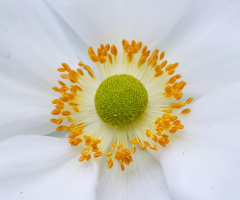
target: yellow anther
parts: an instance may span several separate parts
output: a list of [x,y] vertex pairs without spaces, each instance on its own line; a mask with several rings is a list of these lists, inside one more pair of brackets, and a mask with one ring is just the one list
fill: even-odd
[[69,100],[70,99],[65,96],[62,97],[60,97],[60,101],[64,102],[68,102]]
[[115,45],[112,45],[111,48],[111,53],[112,55],[117,56],[117,49]]
[[99,139],[95,139],[92,141],[94,144],[98,144],[101,143],[101,140]]
[[183,94],[182,92],[176,92],[178,93],[174,94],[174,96],[176,99],[177,100],[181,99],[181,98]]
[[138,140],[136,139],[134,139],[132,140],[131,141],[132,144],[137,144],[138,142]]
[[86,140],[91,140],[91,137],[86,135],[85,135],[82,137]]
[[57,103],[55,107],[58,109],[63,109],[64,107],[64,103],[60,102],[58,103]]
[[102,56],[99,57],[99,61],[102,65],[103,64],[106,62],[106,59]]
[[179,84],[178,90],[181,91],[183,89],[186,84],[187,83],[183,81],[182,80]]
[[166,113],[167,114],[163,114],[162,118],[164,119],[168,119],[170,116],[170,114]]
[[102,156],[104,154],[101,152],[96,152],[94,155],[95,158],[98,157]]
[[181,124],[179,124],[178,126],[177,124],[177,129],[183,129],[185,127]]
[[72,139],[73,138],[77,137],[79,135],[77,134],[72,133],[68,135],[68,138]]
[[67,116],[71,114],[71,112],[69,111],[63,111],[62,114],[63,116]]
[[78,73],[73,70],[70,70],[69,73],[69,80],[74,83],[76,83],[77,82],[79,77]]
[[172,68],[172,69],[176,69],[178,67],[179,63],[175,63]]
[[98,152],[99,150],[99,148],[92,147],[92,152]]
[[144,55],[146,57],[148,57],[150,54],[150,50],[149,50],[145,52]]
[[165,69],[166,71],[170,71],[172,69],[173,65],[174,64],[169,64]]
[[160,70],[156,73],[155,73],[154,77],[156,78],[163,74],[163,72],[164,71]]
[[178,125],[182,122],[179,120],[177,120],[173,122],[173,125]]
[[163,127],[161,126],[157,126],[156,129],[156,131],[163,131]]
[[69,140],[69,142],[71,145],[72,146],[76,146],[82,142],[82,139],[80,138],[73,138]]
[[131,154],[131,151],[127,149],[122,149],[122,152],[129,155]]
[[[158,147],[155,145],[151,145],[153,146],[148,147],[153,150],[158,151]],[[157,142],[157,141],[156,140],[156,142]]]
[[158,125],[161,120],[160,116],[159,118],[157,118],[156,122],[155,120],[155,125]]
[[65,129],[67,127],[65,126],[58,126],[56,129],[56,131],[61,131]]
[[84,74],[82,70],[78,68],[77,71],[80,76],[84,76]]
[[75,112],[79,112],[79,110],[77,106],[75,105],[71,105],[71,106]]
[[58,81],[58,82],[62,87],[66,87],[66,84],[61,81]]
[[110,63],[112,64],[112,58],[111,54],[108,54],[108,58]]
[[81,162],[85,160],[86,158],[86,156],[84,155],[79,158],[79,162]]
[[192,110],[188,108],[183,110],[182,110],[181,114],[186,114],[190,112]]
[[165,87],[165,92],[167,93],[171,93],[172,91],[172,86],[168,85]]
[[178,79],[174,76],[173,77],[169,79],[168,83],[171,84],[176,83],[174,82]]
[[81,151],[81,155],[85,155],[89,153],[90,149],[88,148],[86,148]]
[[185,103],[181,102],[177,102],[179,103],[171,104],[171,107],[177,109],[182,107],[185,106]]
[[117,147],[118,149],[123,148],[123,144],[119,144]]
[[105,47],[105,48],[108,52],[110,48],[110,45],[108,43]]
[[113,162],[111,158],[106,162],[108,163],[108,167],[109,169],[112,168],[113,164]]
[[92,61],[94,62],[98,62],[98,56],[97,56],[94,54],[90,54],[89,56]]
[[87,65],[83,65],[83,67],[88,73],[93,79],[94,77],[94,73],[91,68]]
[[79,62],[78,64],[79,66],[83,66],[85,64],[83,62]]
[[62,65],[67,71],[72,70],[70,68],[66,63],[62,63]]
[[186,101],[185,103],[188,104],[192,102],[193,98],[192,97],[187,100]]
[[147,46],[144,46],[142,50],[142,54],[145,54],[147,51]]
[[178,74],[174,76],[178,79],[182,77],[180,76],[182,75]]
[[103,49],[105,48],[103,44],[100,44],[100,48]]
[[148,147],[150,146],[149,142],[145,141],[144,140],[144,144],[147,148]]
[[146,130],[146,135],[147,137],[151,137],[151,131],[150,130]]
[[167,61],[165,61],[167,60],[163,61],[160,65],[161,70],[163,68],[167,65]]
[[166,129],[170,128],[171,126],[170,122],[165,122],[163,128]]
[[152,140],[156,142],[158,142],[158,139],[156,135],[152,135]]
[[161,139],[160,138],[159,143],[160,145],[164,147],[166,146],[165,142]]
[[147,59],[147,57],[145,56],[141,56],[138,62],[138,67],[139,67],[145,63]]
[[61,124],[63,119],[61,118],[59,118],[56,122],[57,125]]
[[171,75],[175,73],[175,70],[174,69],[170,69],[172,70],[168,71],[168,75]]
[[137,52],[141,49],[142,45],[142,42],[138,42],[137,45]]
[[136,44],[135,40],[132,40],[131,45],[131,49],[133,53],[136,53],[137,51]]
[[162,60],[164,58],[165,54],[165,52],[163,50],[160,55],[160,60]]
[[65,130],[68,131],[73,131],[74,128],[76,124],[72,123],[74,124],[70,124],[72,125],[66,127]]
[[95,55],[95,53],[92,47],[90,46],[88,50],[88,54],[90,55],[94,53]]
[[57,119],[50,119],[51,122],[56,123],[57,121]]
[[91,155],[89,153],[86,157],[86,161],[89,161],[91,159]]
[[173,121],[177,120],[177,116],[170,116],[169,121],[173,122]]
[[55,87],[52,87],[53,90],[57,92],[61,91],[60,90],[59,88],[54,86]]
[[121,163],[121,170],[124,171],[125,169],[124,165]]
[[102,51],[102,56],[106,57],[107,55],[107,50],[104,48]]
[[67,70],[64,68],[58,68],[58,71],[61,72],[65,72]]
[[61,77],[65,79],[68,79],[69,77],[69,75],[65,74],[61,74]]
[[133,153],[137,152],[136,151],[136,147],[133,147],[132,150]]
[[56,104],[61,101],[58,99],[56,99],[52,101],[52,104]]
[[55,109],[50,113],[53,115],[59,115],[61,113],[61,109]]
[[177,90],[179,86],[179,83],[178,82],[176,83],[172,86],[174,90]]
[[112,151],[110,151],[105,155],[108,157],[110,157],[112,155]]

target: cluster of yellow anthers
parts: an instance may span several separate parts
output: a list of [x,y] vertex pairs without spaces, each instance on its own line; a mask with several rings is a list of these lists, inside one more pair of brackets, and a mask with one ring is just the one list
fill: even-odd
[[[84,69],[88,74],[90,79],[96,79],[95,75],[90,67],[81,62],[79,64],[80,67],[76,71],[71,69],[67,64],[63,63],[61,68],[58,68],[58,71],[64,74],[60,74],[63,79],[68,79],[71,83],[66,84],[59,80],[60,87],[53,87],[53,90],[61,94],[60,98],[52,101],[53,104],[55,104],[55,108],[52,112],[53,115],[59,115],[62,117],[51,119],[51,121],[59,126],[55,129],[58,131],[65,130],[71,132],[69,136],[69,142],[72,146],[76,146],[84,141],[86,146],[81,152],[81,156],[78,161],[88,160],[89,161],[92,155],[95,157],[103,156],[104,150],[108,149],[105,154],[108,158],[108,168],[112,168],[115,159],[121,164],[121,170],[125,170],[124,164],[129,165],[133,160],[132,156],[137,150],[136,145],[139,145],[139,148],[145,150],[148,148],[158,151],[157,143],[164,147],[169,143],[168,133],[174,133],[179,129],[183,129],[184,127],[179,119],[177,115],[186,114],[190,112],[189,108],[183,110],[179,113],[174,113],[174,109],[180,109],[187,104],[189,104],[194,98],[190,98],[184,102],[175,102],[183,96],[182,90],[187,83],[183,81],[178,82],[176,81],[182,77],[178,74],[169,78],[165,86],[164,92],[162,94],[165,98],[171,100],[172,103],[167,107],[159,111],[159,117],[154,121],[153,119],[155,130],[145,129],[146,140],[141,137],[131,138],[132,149],[130,149],[122,144],[115,141],[112,142],[111,147],[104,148],[101,145],[103,138],[99,139],[87,132],[85,130],[86,121],[80,121],[75,117],[78,112],[81,115],[80,105],[77,99],[84,91],[82,88],[84,73]],[[122,42],[123,49],[123,53],[128,63],[132,62],[135,54],[138,55],[137,67],[151,68],[154,72],[153,78],[157,78],[163,75],[173,75],[178,65],[178,63],[167,65],[167,61],[163,60],[165,54],[164,50],[161,54],[157,48],[150,56],[150,50],[147,49],[147,46],[142,47],[142,43],[133,41],[130,43],[124,39]],[[92,47],[89,48],[88,53],[91,60],[99,66],[105,67],[106,64],[111,66],[114,62],[117,63],[117,59],[118,51],[115,45],[110,46],[109,44],[105,45],[105,46],[101,44],[97,51],[97,55],[94,51]],[[64,123],[70,123],[72,124],[68,126],[60,124]]]

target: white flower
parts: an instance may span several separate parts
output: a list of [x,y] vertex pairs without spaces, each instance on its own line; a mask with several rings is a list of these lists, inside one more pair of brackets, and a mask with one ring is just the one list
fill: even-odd
[[[155,1],[85,1],[57,2],[27,1],[0,2],[0,53],[1,68],[0,79],[1,89],[0,94],[1,126],[0,161],[0,196],[4,199],[93,199],[174,199],[178,200],[227,199],[240,199],[239,187],[240,183],[239,110],[240,88],[238,56],[240,52],[239,29],[239,1],[173,1],[169,2]],[[171,136],[169,144],[165,147],[159,146],[159,151],[138,151],[134,155],[134,161],[122,172],[117,164],[110,169],[106,168],[106,159],[98,158],[94,161],[78,163],[81,147],[71,147],[62,132],[55,132],[55,126],[50,122],[52,106],[51,101],[59,97],[51,89],[60,78],[56,70],[60,63],[65,62],[74,67],[80,60],[92,67],[92,63],[87,54],[88,46],[96,48],[101,43],[119,44],[123,38],[130,40],[134,39],[148,45],[150,49],[160,49],[166,51],[167,59],[181,64],[178,70],[189,85],[184,90],[184,95],[194,97],[195,101],[190,106],[192,112],[180,119],[186,128]]]

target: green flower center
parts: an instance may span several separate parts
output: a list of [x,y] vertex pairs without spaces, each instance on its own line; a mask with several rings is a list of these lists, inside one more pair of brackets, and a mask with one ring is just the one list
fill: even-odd
[[98,115],[102,121],[108,124],[115,126],[128,125],[140,118],[140,117],[144,112],[147,106],[148,100],[148,94],[146,89],[140,81],[132,76],[130,75],[122,74],[120,75],[116,75],[109,77],[102,82],[97,89],[94,102],[95,102],[95,107]]

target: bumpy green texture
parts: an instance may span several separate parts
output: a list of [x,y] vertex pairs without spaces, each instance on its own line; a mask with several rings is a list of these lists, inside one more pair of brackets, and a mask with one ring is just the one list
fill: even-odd
[[111,125],[116,126],[128,125],[135,121],[142,115],[145,110],[147,106],[148,100],[148,95],[147,91],[141,82],[137,79],[130,75],[122,74],[120,75],[116,75],[109,77],[102,82],[99,86],[96,92],[95,99],[95,107],[98,115],[102,121],[106,123]]

